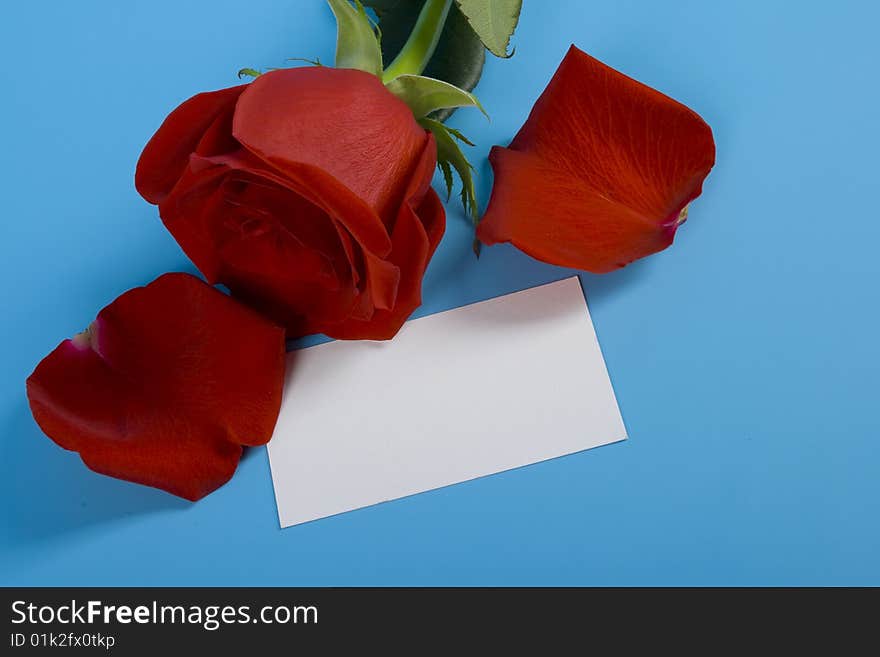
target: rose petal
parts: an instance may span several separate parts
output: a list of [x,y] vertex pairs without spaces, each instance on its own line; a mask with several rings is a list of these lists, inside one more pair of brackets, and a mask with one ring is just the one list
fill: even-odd
[[281,156],[272,160],[275,171],[261,169],[261,175],[279,184],[283,184],[326,212],[332,218],[345,226],[351,234],[363,247],[380,256],[386,255],[392,246],[382,218],[375,212],[371,206],[337,179],[319,167],[298,162],[286,161]]
[[443,235],[445,228],[445,211],[440,198],[429,185],[436,162],[436,151],[432,137],[424,150],[406,191],[408,200],[401,205],[392,234],[392,249],[387,259],[399,268],[400,274],[394,306],[388,309],[377,309],[367,322],[354,317],[335,325],[309,326],[309,330],[322,332],[335,338],[384,340],[392,338],[421,302],[421,285],[426,268]]
[[[365,266],[362,255],[359,263],[361,271],[354,268],[350,233],[292,188],[292,184],[259,162],[233,154],[214,158],[193,158],[193,164],[160,207],[162,220],[189,256],[210,282],[225,284],[236,296],[286,328],[291,336],[302,335],[304,316],[310,316],[314,322],[339,322],[350,315],[358,302],[356,296]],[[378,245],[390,251],[390,239],[382,229]],[[333,196],[333,202],[345,202],[352,194],[343,188],[344,194]],[[319,171],[320,178],[333,180]],[[374,212],[362,204],[371,217]]]
[[368,287],[374,308],[378,310],[388,310],[393,308],[396,302],[398,287],[400,279],[400,268],[392,263],[365,251],[364,256],[368,281]]
[[489,206],[478,228],[478,238],[486,244],[510,242],[534,257],[555,264],[601,273],[615,269],[670,245],[688,204],[701,193],[702,183],[714,164],[715,152],[711,129],[696,113],[681,104],[607,66],[572,46],[544,93],[538,99],[528,119],[508,148],[493,147],[490,158],[496,176]]
[[[382,220],[366,202],[353,193],[335,178],[318,167],[286,160],[280,157],[274,159],[272,165],[259,159],[247,151],[240,149],[234,152],[210,157],[192,156],[190,170],[195,173],[219,167],[232,171],[244,171],[291,191],[321,209],[331,217],[346,227],[353,237],[365,247],[378,255],[386,255],[391,247],[390,239]],[[185,174],[178,185],[184,193],[192,186]],[[165,220],[164,212],[170,206],[167,202],[159,206]],[[296,213],[286,212],[292,221],[296,220]]]
[[417,163],[427,138],[426,133],[415,121],[409,108],[386,89],[376,76],[358,70],[321,67],[303,67],[273,71],[262,75],[251,83],[238,102],[233,125],[233,133],[237,140],[263,159],[272,162],[277,158],[318,168],[328,173],[369,204],[381,218],[393,217],[401,201],[411,171]]
[[199,140],[194,150],[194,154],[204,157],[220,156],[240,149],[240,145],[232,136],[231,131],[235,107],[234,103],[230,103],[218,114]]
[[146,146],[137,164],[135,183],[138,192],[150,203],[158,204],[167,196],[188,165],[190,155],[204,139],[207,130],[214,145],[203,143],[201,149],[216,152],[217,142],[221,138],[219,125],[214,131],[210,130],[215,121],[222,124],[224,115],[230,115],[245,85],[199,94],[179,105],[165,120]]
[[227,482],[236,468],[243,446],[264,444],[271,436],[280,405],[284,371],[285,342],[283,330],[191,275],[168,273],[148,285],[123,294],[99,313],[89,332],[63,342],[38,365],[26,383],[32,414],[45,433],[63,448],[79,452],[85,464],[96,472],[165,490],[190,500],[197,500]]

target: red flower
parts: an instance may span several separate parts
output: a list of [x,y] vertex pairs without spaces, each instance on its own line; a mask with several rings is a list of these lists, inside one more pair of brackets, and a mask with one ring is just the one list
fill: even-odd
[[284,373],[285,344],[283,330],[191,275],[167,273],[148,285],[128,291],[102,310],[87,331],[63,342],[41,362],[27,380],[27,392],[34,417],[44,432],[63,448],[79,452],[86,465],[96,472],[162,489],[194,502],[228,481],[237,467],[244,445],[262,445],[270,439],[280,406]]
[[136,186],[145,199],[158,205],[165,225],[209,281],[227,285],[233,293],[286,327],[292,336],[320,332],[339,338],[390,339],[421,301],[421,279],[445,228],[443,207],[430,185],[436,161],[434,138],[417,124],[409,108],[384,88],[378,77],[356,70],[313,67],[272,71],[261,76],[250,84],[195,96],[172,112],[145,148],[137,167]]
[[527,120],[508,148],[494,147],[489,157],[496,177],[489,206],[478,228],[478,238],[486,244],[510,242],[539,260],[598,273],[610,271],[670,246],[677,228],[686,218],[688,204],[701,193],[702,183],[714,164],[715,150],[711,129],[696,113],[664,95],[608,67],[572,46]]

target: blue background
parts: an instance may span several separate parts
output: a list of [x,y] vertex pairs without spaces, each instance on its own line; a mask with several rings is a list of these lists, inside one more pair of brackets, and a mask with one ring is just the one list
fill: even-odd
[[[154,490],[98,476],[43,436],[28,413],[23,382],[37,362],[61,340],[79,331],[115,296],[168,270],[193,268],[133,186],[133,169],[140,150],[169,110],[199,90],[232,86],[237,68],[283,66],[287,56],[333,58],[334,23],[323,2],[280,0],[6,2],[0,32],[0,124],[2,128],[0,278],[3,314],[0,398],[0,583],[34,585],[429,585],[880,584],[880,431],[877,376],[880,368],[878,157],[877,4],[853,2],[557,1],[526,0],[511,60],[489,59],[478,93],[493,120],[462,111],[452,121],[478,143],[472,151],[484,203],[490,190],[489,146],[510,140],[571,43],[698,110],[715,130],[719,160],[674,247],[614,274],[581,276],[631,440],[623,443],[285,530],[279,530],[265,449],[250,450],[231,483],[194,506]],[[448,231],[425,279],[423,315],[563,277],[568,272],[537,262],[507,246],[488,248],[479,262],[470,255],[471,230],[454,199],[449,205]]]

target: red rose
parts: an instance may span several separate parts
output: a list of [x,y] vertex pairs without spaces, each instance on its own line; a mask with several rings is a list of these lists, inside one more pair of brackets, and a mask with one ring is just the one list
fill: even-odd
[[715,162],[715,148],[711,129],[695,112],[672,99],[616,71],[572,46],[522,128],[507,148],[493,147],[489,158],[496,176],[488,209],[478,227],[478,237],[485,245],[508,241],[539,260],[598,273],[611,271],[669,246],[687,215],[688,204],[701,193],[702,184]]
[[417,124],[409,108],[385,88],[377,77],[357,70],[311,67],[267,72],[250,84],[197,95],[174,110],[147,145],[137,166],[136,187],[145,199],[158,205],[164,224],[209,281],[226,285],[233,294],[286,327],[292,336],[321,332],[337,338],[389,339],[421,302],[421,280],[446,223],[442,204],[430,185],[436,162],[434,138]]
[[129,290],[101,311],[87,331],[63,342],[38,365],[27,381],[27,394],[34,418],[46,434],[61,447],[78,452],[87,466],[96,472],[165,490],[190,500],[197,500],[227,482],[236,469],[244,445],[262,445],[270,439],[280,407],[285,366],[284,330],[189,274],[166,274],[144,287]]

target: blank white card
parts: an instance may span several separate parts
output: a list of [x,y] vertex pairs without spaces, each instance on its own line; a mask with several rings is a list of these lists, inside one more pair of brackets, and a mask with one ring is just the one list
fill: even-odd
[[389,342],[335,341],[289,353],[287,379],[279,419],[268,449],[280,523],[285,527],[530,464],[625,439],[625,430],[577,276],[564,280],[410,321]]

